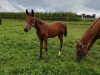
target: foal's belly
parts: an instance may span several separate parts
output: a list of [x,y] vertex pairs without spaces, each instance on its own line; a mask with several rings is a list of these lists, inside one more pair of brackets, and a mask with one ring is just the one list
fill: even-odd
[[58,36],[58,35],[60,32],[59,25],[56,24],[48,26],[48,37],[50,38]]
[[56,35],[52,36],[48,36],[48,38],[52,38],[57,36],[58,35],[54,36]]
[[50,38],[58,36],[59,32],[59,30],[51,30],[49,31],[48,32],[48,37]]
[[48,38],[50,38],[58,36],[58,33],[56,32],[49,32],[48,34]]

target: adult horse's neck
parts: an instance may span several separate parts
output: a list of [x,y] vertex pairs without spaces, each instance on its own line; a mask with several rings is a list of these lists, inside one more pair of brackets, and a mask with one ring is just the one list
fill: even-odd
[[93,32],[92,33],[90,26],[83,36],[80,41],[83,45],[88,45],[89,43],[92,39],[94,37]]
[[87,30],[83,36],[80,41],[83,45],[87,45],[91,42],[89,41],[93,41],[92,40],[95,36],[96,32],[97,34],[98,27],[98,23],[100,19],[100,18],[96,20]]

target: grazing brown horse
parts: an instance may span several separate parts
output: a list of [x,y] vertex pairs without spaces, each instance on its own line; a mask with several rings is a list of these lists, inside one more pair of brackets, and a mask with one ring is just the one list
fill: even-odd
[[76,54],[77,52],[76,57],[77,61],[79,61],[84,57],[85,57],[88,52],[91,48],[97,39],[100,38],[100,18],[98,18],[86,31],[83,36],[80,40],[80,41],[77,42],[76,49],[77,47],[77,51]]
[[46,53],[46,62],[48,62],[48,47],[47,49],[48,38],[52,38],[58,36],[58,37],[60,41],[60,48],[59,55],[60,55],[62,47],[63,41],[63,35],[66,36],[67,36],[67,29],[66,25],[62,22],[58,21],[50,24],[48,24],[34,16],[34,12],[33,9],[31,13],[30,14],[26,8],[26,25],[24,29],[25,32],[27,32],[32,28],[30,27],[34,27],[37,31],[37,34],[39,38],[40,44],[40,54],[39,59],[43,58],[42,57],[42,53],[43,43],[44,41],[44,46]]

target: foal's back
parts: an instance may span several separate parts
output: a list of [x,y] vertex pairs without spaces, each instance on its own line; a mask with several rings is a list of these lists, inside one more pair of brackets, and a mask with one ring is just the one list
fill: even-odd
[[61,35],[61,31],[63,34],[65,30],[64,27],[64,23],[60,21],[58,21],[48,24],[48,36],[50,37],[54,37],[59,35],[60,33]]

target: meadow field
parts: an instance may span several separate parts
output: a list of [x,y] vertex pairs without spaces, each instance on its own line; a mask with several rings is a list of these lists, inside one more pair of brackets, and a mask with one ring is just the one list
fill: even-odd
[[[45,52],[43,49],[43,59],[40,61],[38,61],[39,53],[39,43],[38,38],[36,34],[36,30],[33,28],[27,33],[24,32],[25,21],[23,20],[13,20],[3,19],[3,23],[4,24],[0,25],[0,75],[100,75],[100,40],[97,40],[97,41],[89,52],[87,56],[79,63],[75,60],[76,50],[76,40],[80,39],[82,36],[84,32],[92,23],[93,22],[64,22],[67,24],[68,30],[68,36],[64,37],[64,42],[62,50],[61,56],[58,56],[59,48],[59,40],[57,37],[53,38],[50,38],[48,41],[48,47],[49,63],[45,63]],[[49,20],[48,22],[50,22]]]

